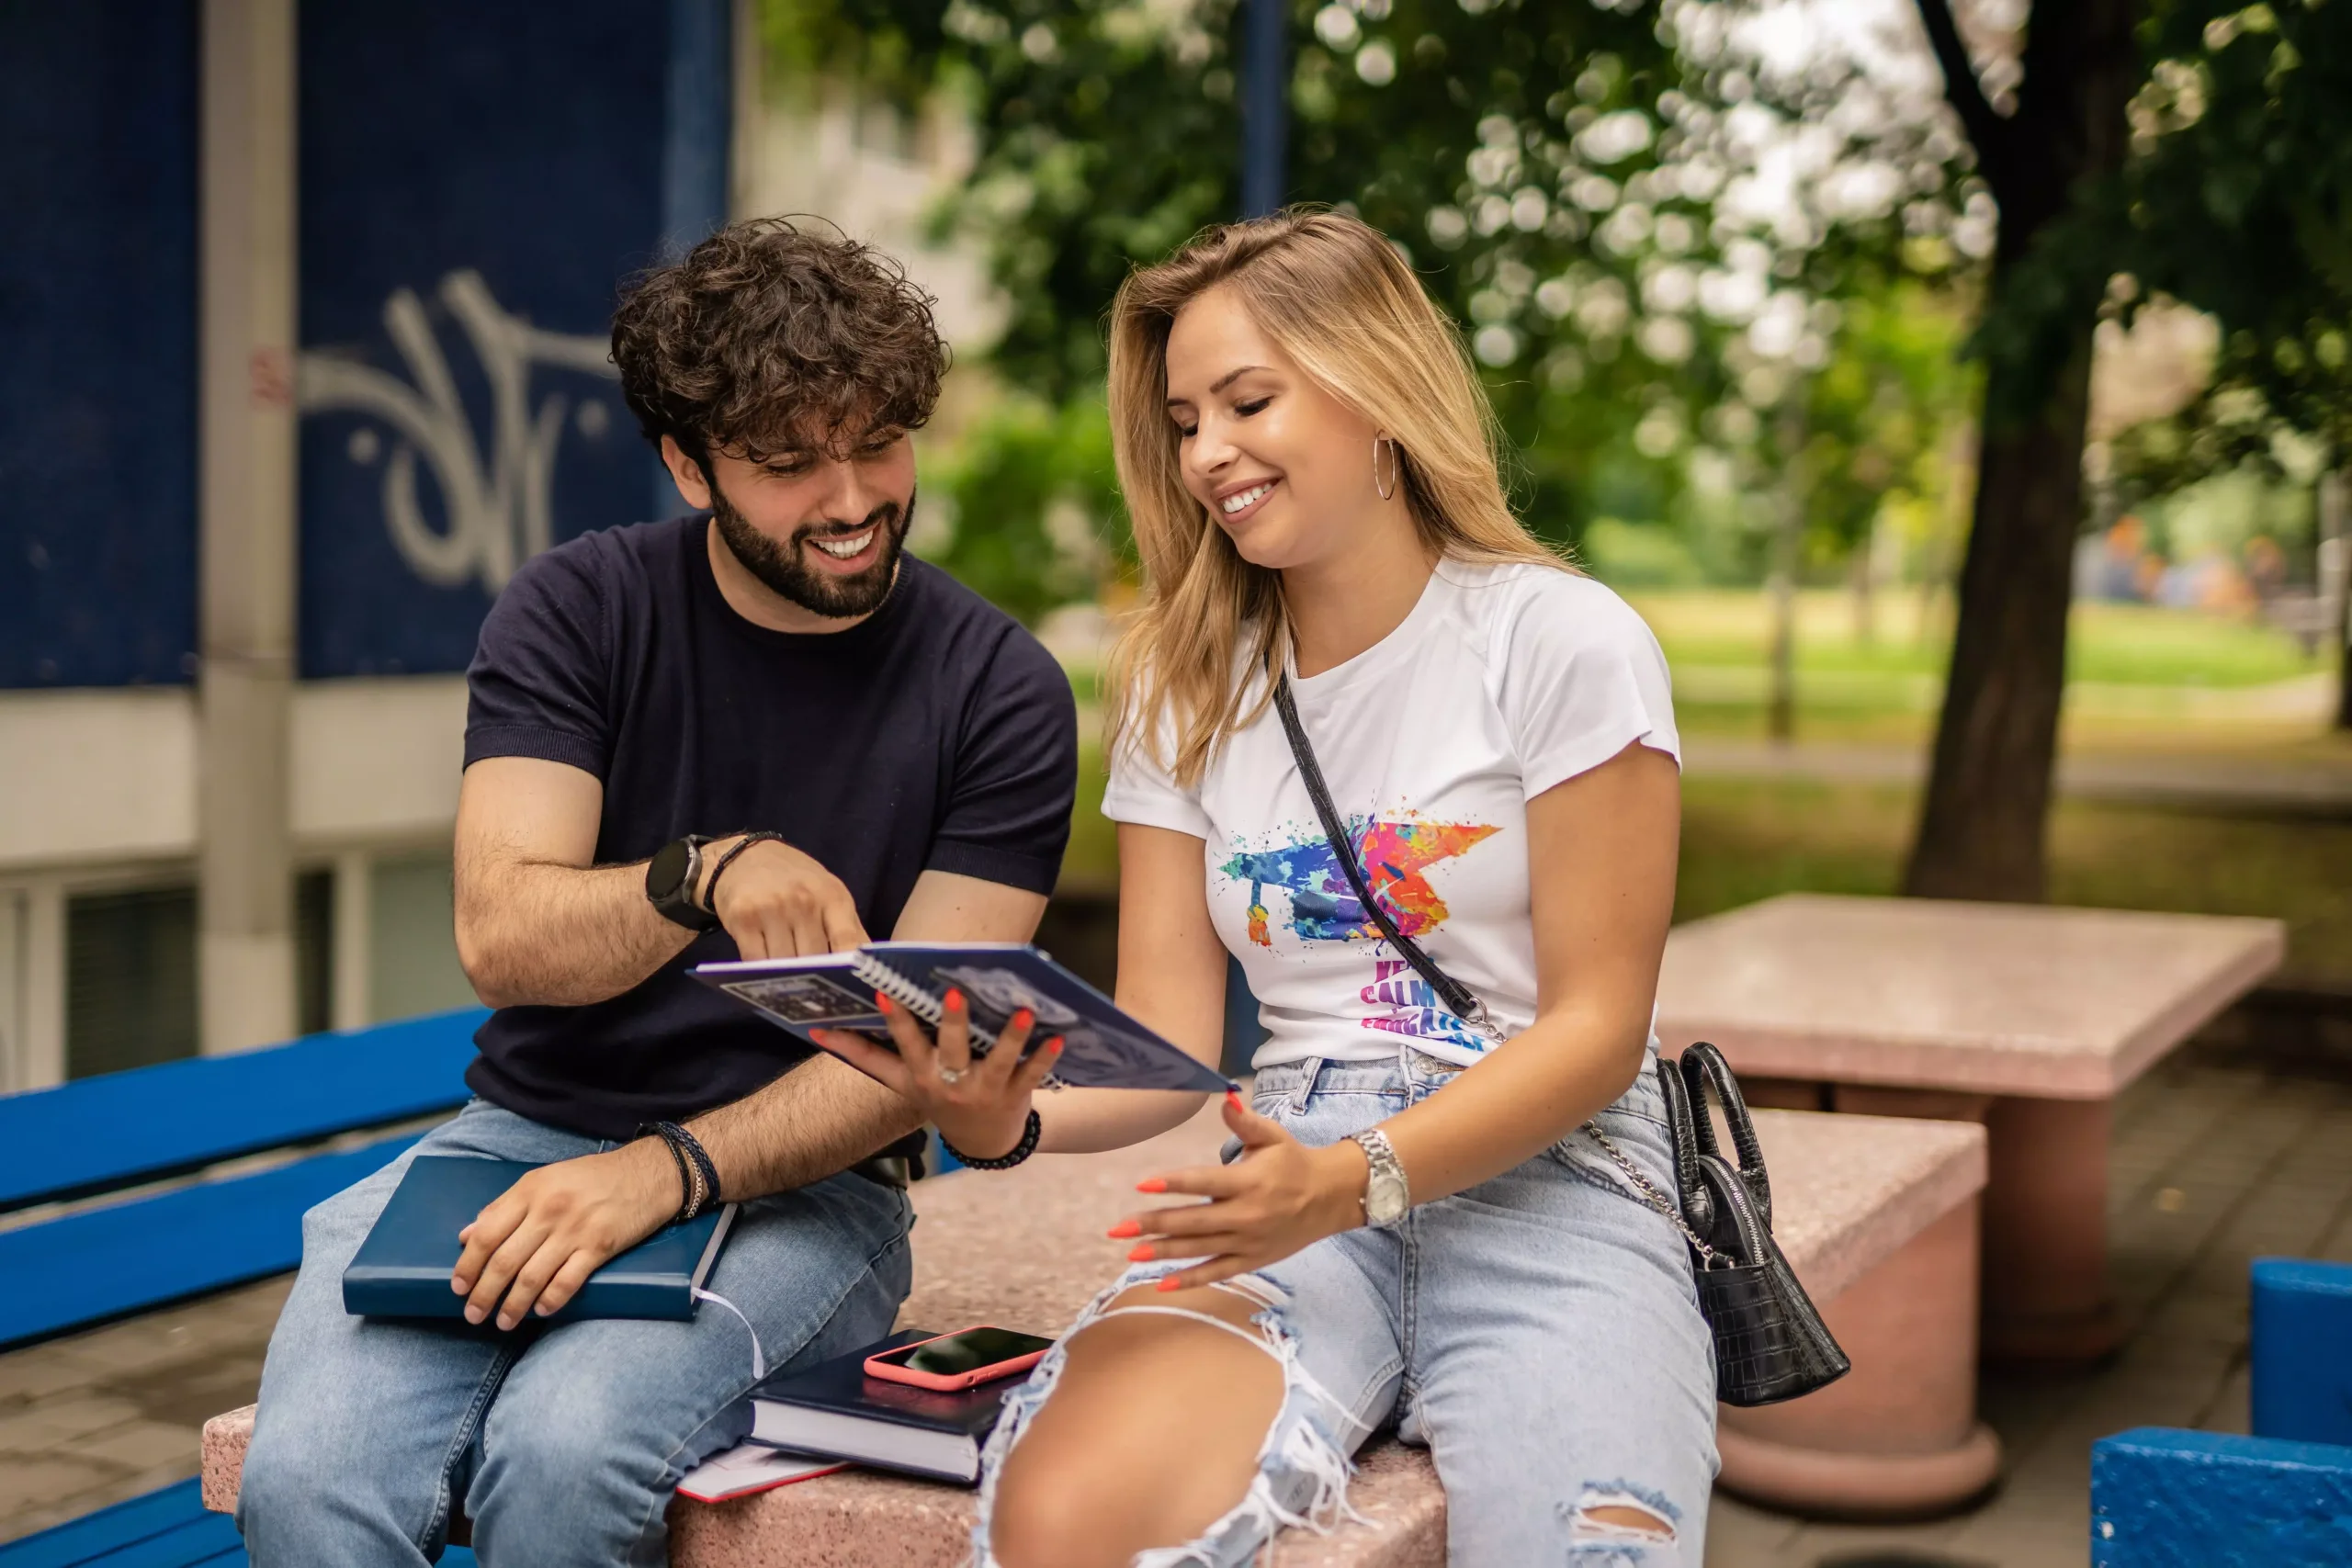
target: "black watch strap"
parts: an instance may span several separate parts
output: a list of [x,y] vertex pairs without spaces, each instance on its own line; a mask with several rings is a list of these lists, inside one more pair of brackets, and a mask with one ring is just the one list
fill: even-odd
[[658,913],[677,925],[697,931],[711,930],[719,923],[717,917],[693,901],[693,894],[702,874],[702,849],[711,840],[699,835],[688,835],[662,848],[648,863],[645,885],[647,897]]

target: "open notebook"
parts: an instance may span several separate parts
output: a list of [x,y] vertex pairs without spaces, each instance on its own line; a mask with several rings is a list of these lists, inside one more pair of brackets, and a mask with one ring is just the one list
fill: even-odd
[[888,1046],[890,1041],[874,998],[880,993],[935,1026],[944,1015],[940,1000],[951,987],[967,998],[976,1055],[985,1055],[1012,1013],[1025,1006],[1037,1016],[1031,1046],[1058,1035],[1065,1044],[1050,1082],[1068,1086],[1225,1092],[1230,1082],[1124,1011],[1110,998],[1033,945],[1008,943],[941,944],[886,941],[850,952],[787,959],[706,964],[692,971],[697,978],[741,1000],[804,1039],[812,1027],[855,1031]]

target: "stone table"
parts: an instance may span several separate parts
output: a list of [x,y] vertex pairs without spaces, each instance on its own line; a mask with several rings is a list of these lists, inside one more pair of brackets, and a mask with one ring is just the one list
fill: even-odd
[[2118,1092],[2280,964],[2285,926],[2276,919],[1793,894],[1681,926],[1669,938],[1659,987],[1658,1035],[1669,1054],[1702,1039],[1722,1047],[1758,1104],[1983,1122],[1990,1136],[1990,1176],[1984,1196],[1984,1350],[1996,1359],[2070,1362],[2095,1359],[2113,1348],[2120,1332],[2106,1274],[2106,1179],[2111,1102]]

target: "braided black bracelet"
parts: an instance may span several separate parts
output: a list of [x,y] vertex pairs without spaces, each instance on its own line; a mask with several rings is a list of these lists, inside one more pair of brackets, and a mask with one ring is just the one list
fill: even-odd
[[660,1123],[643,1123],[637,1129],[636,1137],[658,1137],[672,1157],[678,1172],[682,1191],[681,1202],[669,1224],[681,1224],[693,1217],[695,1205],[695,1173],[690,1168],[686,1156],[678,1145],[670,1138]]
[[685,1218],[695,1217],[721,1201],[719,1179],[713,1160],[696,1138],[682,1125],[673,1122],[662,1122],[651,1124],[675,1152],[691,1163],[696,1178],[692,1211]]
[[967,1168],[982,1170],[1000,1170],[1011,1168],[1023,1163],[1035,1151],[1041,1136],[1042,1123],[1038,1111],[1033,1109],[1029,1111],[1022,1137],[1013,1148],[1005,1155],[992,1158],[984,1158],[969,1156],[957,1149],[942,1134],[941,1145],[946,1153]]

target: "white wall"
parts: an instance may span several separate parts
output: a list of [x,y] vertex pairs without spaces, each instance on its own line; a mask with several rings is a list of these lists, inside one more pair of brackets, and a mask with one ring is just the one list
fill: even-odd
[[[64,909],[73,894],[112,887],[192,882],[197,852],[197,711],[190,689],[134,689],[0,693],[0,1092],[61,1081],[64,1066]],[[294,693],[289,746],[291,829],[301,864],[333,866],[338,880],[334,1022],[344,1028],[471,1001],[457,963],[448,918],[449,840],[461,765],[466,694],[461,675],[303,682]]]

